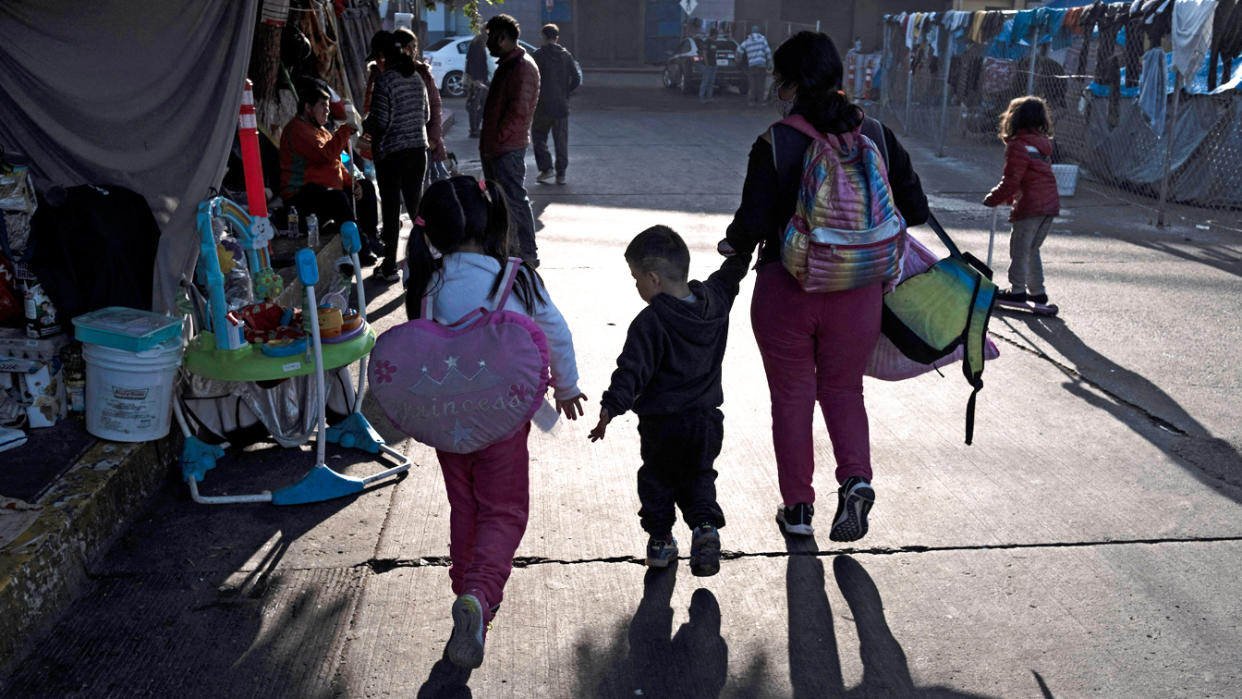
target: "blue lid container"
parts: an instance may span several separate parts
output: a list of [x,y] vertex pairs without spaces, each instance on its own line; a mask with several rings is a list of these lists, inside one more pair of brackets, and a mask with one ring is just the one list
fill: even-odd
[[148,350],[181,334],[182,320],[157,313],[124,307],[107,307],[74,318],[75,336],[79,341],[125,351],[138,352]]

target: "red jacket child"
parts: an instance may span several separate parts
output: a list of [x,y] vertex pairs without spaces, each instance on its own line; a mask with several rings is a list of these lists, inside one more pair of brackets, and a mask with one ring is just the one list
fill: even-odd
[[1047,136],[1032,130],[1022,130],[1006,142],[1005,161],[1002,181],[984,198],[984,205],[991,206],[1014,202],[1009,221],[1038,216],[1055,216],[1059,214],[1059,198],[1055,179],[1049,162],[1053,147],[1052,142]]

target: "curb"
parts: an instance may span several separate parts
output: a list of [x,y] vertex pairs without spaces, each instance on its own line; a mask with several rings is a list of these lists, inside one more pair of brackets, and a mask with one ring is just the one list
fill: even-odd
[[139,443],[120,443],[100,440],[80,457],[74,467],[60,478],[36,504],[43,510],[24,532],[0,549],[0,677],[9,675],[33,642],[79,596],[90,577],[90,565],[145,506],[165,479],[166,469],[176,458],[181,434],[175,429],[162,440]]

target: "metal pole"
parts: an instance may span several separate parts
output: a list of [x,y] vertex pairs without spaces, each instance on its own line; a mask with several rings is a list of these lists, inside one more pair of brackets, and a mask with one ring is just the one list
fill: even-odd
[[1028,77],[1027,94],[1034,95],[1035,74],[1037,59],[1038,47],[1037,43],[1038,37],[1038,24],[1033,20],[1032,40],[1030,58],[1030,72]]
[[941,29],[946,38],[944,52],[945,57],[944,66],[944,73],[940,130],[940,138],[937,157],[945,157],[945,142],[947,138],[947,108],[949,100],[949,78],[952,62],[952,40],[948,33],[947,26]]
[[888,22],[882,20],[882,37],[883,55],[881,65],[882,77],[880,83],[881,94],[880,95],[880,101],[883,108],[887,110],[890,104],[888,87],[892,68],[892,62],[890,53],[891,49],[891,34]]
[[1172,113],[1166,126],[1166,133],[1161,136],[1166,139],[1163,169],[1158,207],[1157,225],[1163,228],[1166,224],[1166,208],[1171,172],[1171,165],[1174,136],[1176,132],[1176,124],[1180,103],[1181,83],[1182,79],[1179,71],[1175,75],[1175,86]]
[[914,49],[908,47],[906,60],[907,64],[907,79],[905,109],[905,120],[903,126],[903,133],[907,135],[911,132],[911,113],[912,91],[914,76],[913,67],[913,63],[911,59]]

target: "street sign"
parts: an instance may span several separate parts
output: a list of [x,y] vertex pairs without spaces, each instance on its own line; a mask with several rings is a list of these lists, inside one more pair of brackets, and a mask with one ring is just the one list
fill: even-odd
[[687,14],[691,14],[698,5],[698,0],[681,0],[680,4],[682,8]]

